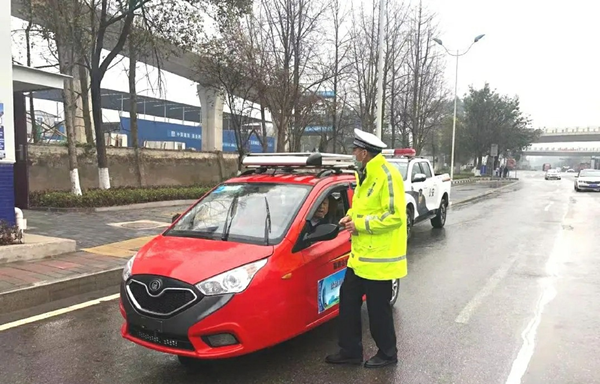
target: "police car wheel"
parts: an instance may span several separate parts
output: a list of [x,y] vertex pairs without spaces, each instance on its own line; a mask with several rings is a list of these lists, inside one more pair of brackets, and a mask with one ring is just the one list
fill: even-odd
[[394,306],[399,296],[399,290],[400,280],[398,279],[392,281],[392,297],[390,301],[390,305],[393,306]]
[[441,203],[436,215],[433,219],[430,220],[431,224],[434,228],[443,228],[445,224],[447,215],[447,207],[448,205],[445,199],[442,199]]

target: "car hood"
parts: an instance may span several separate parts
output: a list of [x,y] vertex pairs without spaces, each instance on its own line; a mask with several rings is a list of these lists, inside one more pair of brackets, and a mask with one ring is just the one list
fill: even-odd
[[136,257],[132,269],[132,274],[150,274],[166,276],[192,284],[197,283],[211,277],[238,267],[267,257],[273,254],[274,247],[239,243],[226,241],[166,236],[160,235],[141,248]]

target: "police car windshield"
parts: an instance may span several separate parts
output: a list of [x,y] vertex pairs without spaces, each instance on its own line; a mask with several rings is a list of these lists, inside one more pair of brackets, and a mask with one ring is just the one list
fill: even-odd
[[[254,183],[245,184],[224,184],[218,187],[200,201],[177,222],[165,235],[169,236],[192,237],[247,243],[260,244],[265,244],[265,227],[267,220],[267,212],[265,198],[268,203],[270,216],[270,231],[268,235],[269,244],[277,244],[282,240],[310,190],[310,186],[301,185]],[[225,238],[222,233],[228,233]]]
[[398,162],[394,161],[390,163],[393,164],[398,170],[401,174],[403,178],[403,180],[407,180],[408,162],[406,161]]
[[600,177],[600,170],[588,169],[584,170],[581,170],[579,176],[582,177]]

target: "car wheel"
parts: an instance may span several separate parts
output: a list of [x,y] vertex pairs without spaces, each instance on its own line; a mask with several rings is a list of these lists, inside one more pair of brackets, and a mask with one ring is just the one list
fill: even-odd
[[409,205],[406,210],[407,221],[406,225],[407,237],[407,242],[411,239],[412,231],[414,223],[413,215],[413,211],[411,207]]
[[578,188],[576,187],[574,188],[576,192],[580,192],[582,191]]
[[436,215],[434,218],[430,220],[431,224],[434,228],[443,228],[445,224],[447,215],[447,208],[448,204],[445,198],[441,200],[441,202],[440,206]]
[[392,296],[390,301],[390,305],[393,306],[394,306],[399,296],[399,291],[400,279],[397,279],[392,281]]

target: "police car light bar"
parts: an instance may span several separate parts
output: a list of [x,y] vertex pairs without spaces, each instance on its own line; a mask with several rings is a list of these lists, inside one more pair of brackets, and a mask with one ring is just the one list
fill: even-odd
[[247,167],[329,167],[346,168],[354,166],[351,155],[346,155],[322,153],[250,153],[243,159],[242,164]]
[[382,150],[382,154],[385,156],[400,157],[415,157],[416,155],[416,151],[412,148],[399,148],[395,149],[386,149]]

